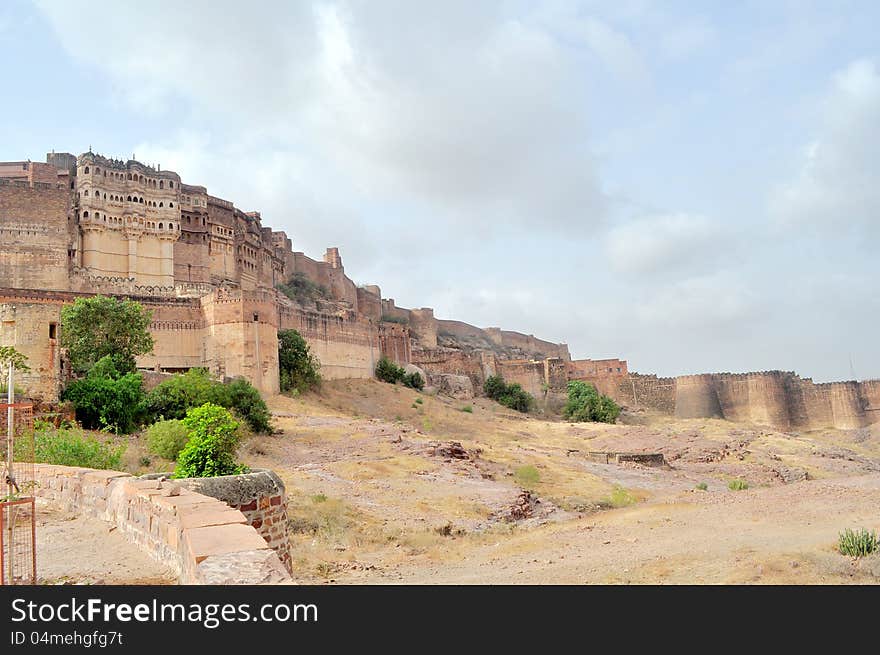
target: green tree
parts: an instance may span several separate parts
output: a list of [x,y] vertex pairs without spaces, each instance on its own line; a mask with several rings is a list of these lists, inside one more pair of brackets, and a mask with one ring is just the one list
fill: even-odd
[[621,410],[620,406],[611,398],[600,394],[592,384],[582,381],[575,380],[568,383],[568,399],[563,411],[563,416],[569,420],[579,422],[591,421],[596,422],[614,423],[619,415]]
[[279,331],[278,335],[279,347],[279,374],[282,391],[291,391],[304,392],[320,384],[320,376],[319,372],[320,364],[311,352],[308,344],[299,332],[291,329]]
[[209,477],[237,474],[248,471],[247,467],[235,461],[235,452],[239,442],[238,423],[226,408],[210,403],[189,410],[183,422],[189,433],[188,441],[178,456],[177,463],[172,478]]
[[112,356],[119,371],[126,373],[136,370],[135,357],[152,352],[154,341],[148,330],[152,313],[136,301],[118,299],[105,296],[96,296],[88,298],[79,298],[74,303],[63,308],[61,314],[61,345],[68,349],[72,367],[78,373],[87,372],[97,361],[106,356]]

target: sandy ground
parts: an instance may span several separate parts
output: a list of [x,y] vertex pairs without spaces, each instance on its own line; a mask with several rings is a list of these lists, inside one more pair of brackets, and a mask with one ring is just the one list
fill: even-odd
[[133,544],[125,540],[121,534],[106,523],[102,521],[59,510],[38,500],[37,519],[37,566],[38,584],[175,584],[177,577],[171,570],[155,561]]
[[[646,415],[631,416],[621,425],[578,424],[521,416],[485,399],[459,402],[373,381],[326,382],[321,392],[300,398],[274,397],[269,401],[282,435],[250,439],[241,454],[250,465],[274,468],[288,486],[295,577],[302,582],[367,583],[875,583],[880,581],[880,555],[854,562],[835,551],[838,532],[848,527],[880,528],[880,428],[795,434],[715,420],[681,421]],[[662,468],[598,463],[587,458],[590,451],[663,452],[668,465]],[[511,520],[511,511],[526,490],[534,501],[530,518]],[[460,441],[468,456],[462,459],[443,455],[437,447]],[[735,492],[727,487],[732,479],[746,480],[750,488]]]

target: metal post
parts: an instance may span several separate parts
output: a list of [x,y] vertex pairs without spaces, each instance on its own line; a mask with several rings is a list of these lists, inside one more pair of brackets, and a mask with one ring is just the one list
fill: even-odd
[[[7,412],[7,458],[6,462],[7,474],[7,498],[10,502],[14,497],[13,445],[14,433],[14,364],[10,359],[9,364],[7,398],[8,403]],[[10,585],[14,584],[14,525],[15,521],[14,512],[14,505],[8,504],[9,519],[7,528],[8,534],[7,558],[8,562],[8,581]]]

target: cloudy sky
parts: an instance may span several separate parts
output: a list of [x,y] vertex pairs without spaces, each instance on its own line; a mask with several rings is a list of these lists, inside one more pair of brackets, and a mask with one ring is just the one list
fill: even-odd
[[670,375],[694,372],[784,369],[822,380],[880,377],[880,259],[880,4],[873,2],[746,1],[466,2],[120,2],[4,0],[0,5],[0,47],[4,97],[0,107],[0,160],[42,159],[47,151],[95,152],[160,164],[246,210],[261,210],[266,225],[287,231],[297,249],[319,258],[327,246],[340,246],[348,274],[358,283],[374,283],[404,307],[433,306],[438,317],[512,329],[569,344],[574,357],[625,357],[633,370]]

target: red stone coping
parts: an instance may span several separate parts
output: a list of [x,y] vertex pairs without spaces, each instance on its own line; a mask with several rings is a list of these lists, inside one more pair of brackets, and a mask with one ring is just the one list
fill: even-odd
[[221,501],[186,489],[172,480],[147,480],[122,472],[43,464],[35,464],[36,495],[62,507],[115,525],[126,538],[159,562],[169,565],[177,573],[180,584],[258,584],[291,583],[292,579],[277,555],[255,529],[248,524],[245,515]]

